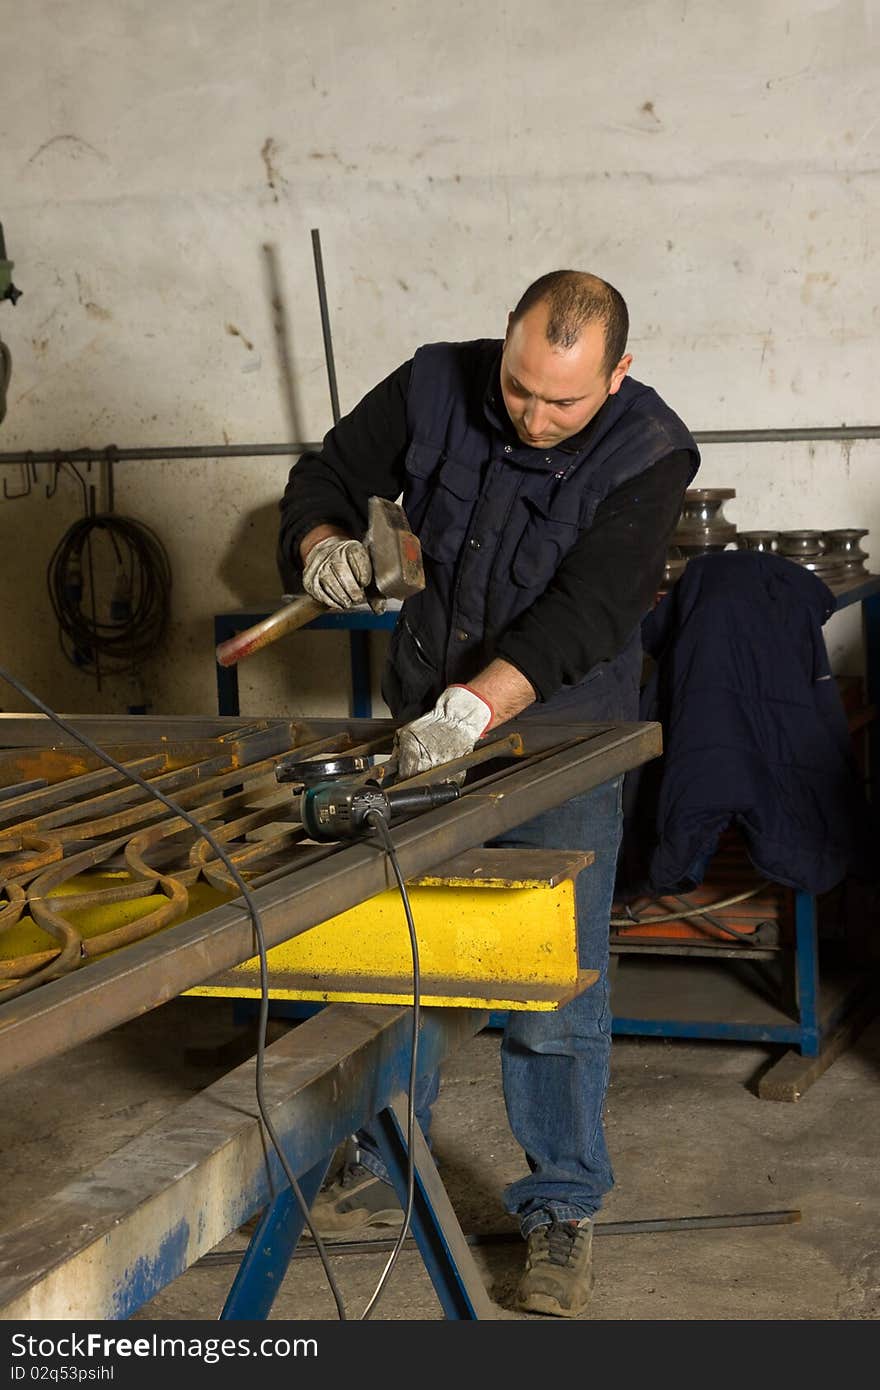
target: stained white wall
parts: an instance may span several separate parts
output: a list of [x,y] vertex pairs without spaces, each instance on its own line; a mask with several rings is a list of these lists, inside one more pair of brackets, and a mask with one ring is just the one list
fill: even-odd
[[[582,0],[362,3],[351,0],[81,0],[30,0],[5,14],[0,119],[0,211],[23,300],[0,308],[0,328],[14,350],[15,376],[0,448],[264,441],[319,437],[331,423],[309,231],[321,229],[343,409],[426,340],[501,334],[507,310],[532,277],[563,264],[595,270],[619,286],[630,304],[635,376],[653,383],[694,429],[877,423],[875,347],[880,303],[874,246],[880,218],[880,10],[873,0]],[[277,596],[274,556],[276,508],[288,465],[258,461],[118,465],[116,509],[154,525],[170,552],[175,575],[173,636],[142,674],[153,712],[208,713],[215,709],[212,614]],[[744,527],[870,526],[875,569],[880,565],[878,444],[707,447],[700,483],[737,487],[727,514]],[[43,577],[51,551],[80,505],[71,481],[50,501],[41,495],[1,503],[3,662],[65,709],[120,711],[143,695],[127,680],[96,684],[61,661]],[[343,712],[348,670],[344,637],[301,633],[241,665],[245,713]],[[263,249],[276,247],[295,367],[294,420],[286,409]],[[828,630],[837,665],[853,661],[854,623],[842,614]],[[0,706],[24,707],[4,690]]]

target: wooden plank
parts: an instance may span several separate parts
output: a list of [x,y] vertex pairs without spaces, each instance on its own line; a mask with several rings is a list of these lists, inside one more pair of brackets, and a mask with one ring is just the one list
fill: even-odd
[[795,1050],[790,1050],[762,1076],[758,1084],[759,1099],[795,1103],[824,1073],[841,1054],[848,1049],[863,1030],[876,1016],[880,1007],[880,990],[875,989],[867,997],[828,1038],[817,1057],[805,1057]]

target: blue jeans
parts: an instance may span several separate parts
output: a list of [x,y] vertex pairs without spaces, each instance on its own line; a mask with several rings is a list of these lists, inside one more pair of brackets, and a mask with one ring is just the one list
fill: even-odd
[[[489,843],[494,847],[520,847],[594,851],[595,862],[579,874],[576,884],[580,968],[599,971],[597,982],[557,1012],[509,1012],[501,1047],[503,1093],[511,1130],[524,1150],[531,1173],[505,1189],[505,1210],[519,1218],[523,1236],[551,1220],[581,1219],[594,1214],[614,1182],[604,1136],[603,1111],[609,1076],[611,1029],[608,981],[609,921],[621,833],[621,776],[546,812]],[[439,1090],[439,1074],[425,1080],[417,1099],[417,1117],[425,1135],[429,1132],[431,1109]],[[373,1134],[366,1128],[358,1134],[360,1161],[378,1176],[387,1177]]]

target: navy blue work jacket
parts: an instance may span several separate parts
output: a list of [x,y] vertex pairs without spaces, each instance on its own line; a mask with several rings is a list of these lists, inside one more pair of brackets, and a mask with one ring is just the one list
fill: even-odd
[[[409,445],[405,460],[404,509],[422,545],[426,576],[426,589],[407,601],[390,646],[382,690],[387,703],[397,718],[409,719],[424,712],[450,682],[466,682],[495,655],[498,638],[547,588],[564,558],[608,494],[675,450],[690,450],[695,473],[700,456],[685,425],[652,388],[628,378],[604,406],[585,444],[573,452],[570,441],[543,452],[512,441],[503,405],[491,393],[480,399],[501,346],[495,339],[463,344],[438,343],[419,348],[414,357],[407,406]],[[620,653],[528,712],[546,720],[630,720],[636,717],[641,652],[638,623]]]
[[814,893],[827,891],[849,874],[866,877],[869,811],[855,762],[840,693],[830,669],[821,627],[835,607],[830,588],[804,567],[772,554],[731,551],[691,559],[678,583],[642,623],[643,646],[657,664],[641,696],[640,717],[663,723],[664,757],[628,776],[622,876],[623,891],[684,892],[700,883],[723,830],[730,824],[739,827],[756,870],[772,880]]

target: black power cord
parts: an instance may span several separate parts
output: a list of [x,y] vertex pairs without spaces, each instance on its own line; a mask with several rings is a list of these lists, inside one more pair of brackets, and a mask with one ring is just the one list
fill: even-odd
[[[49,595],[58,625],[63,655],[77,668],[97,675],[134,672],[160,649],[170,618],[171,568],[167,553],[158,536],[146,524],[114,513],[86,515],[71,525],[59,542],[50,560],[47,576]],[[109,596],[99,597],[96,570],[103,576],[108,575]]]
[[413,1145],[415,1126],[415,1094],[417,1077],[418,1044],[420,1024],[420,963],[417,937],[408,894],[385,815],[378,811],[369,811],[366,818],[378,830],[395,877],[403,905],[410,937],[412,956],[413,995],[412,1033],[407,1104],[407,1200],[402,1227],[374,1292],[361,1316],[361,1321],[369,1319],[396,1263],[410,1228],[414,1202],[415,1170]]
[[127,779],[135,783],[185,821],[203,837],[226,868],[244,898],[252,922],[259,955],[261,992],[256,1069],[256,1095],[259,1113],[319,1254],[341,1320],[346,1320],[347,1316],[341,1296],[331,1270],[323,1242],[311,1223],[310,1212],[266,1108],[264,1094],[264,1058],[269,1005],[268,972],[265,939],[258,905],[234,863],[210,831],[186,810],[139,775],[123,765],[54,711],[1,665],[0,676],[30,703],[76,741],[80,743]]

